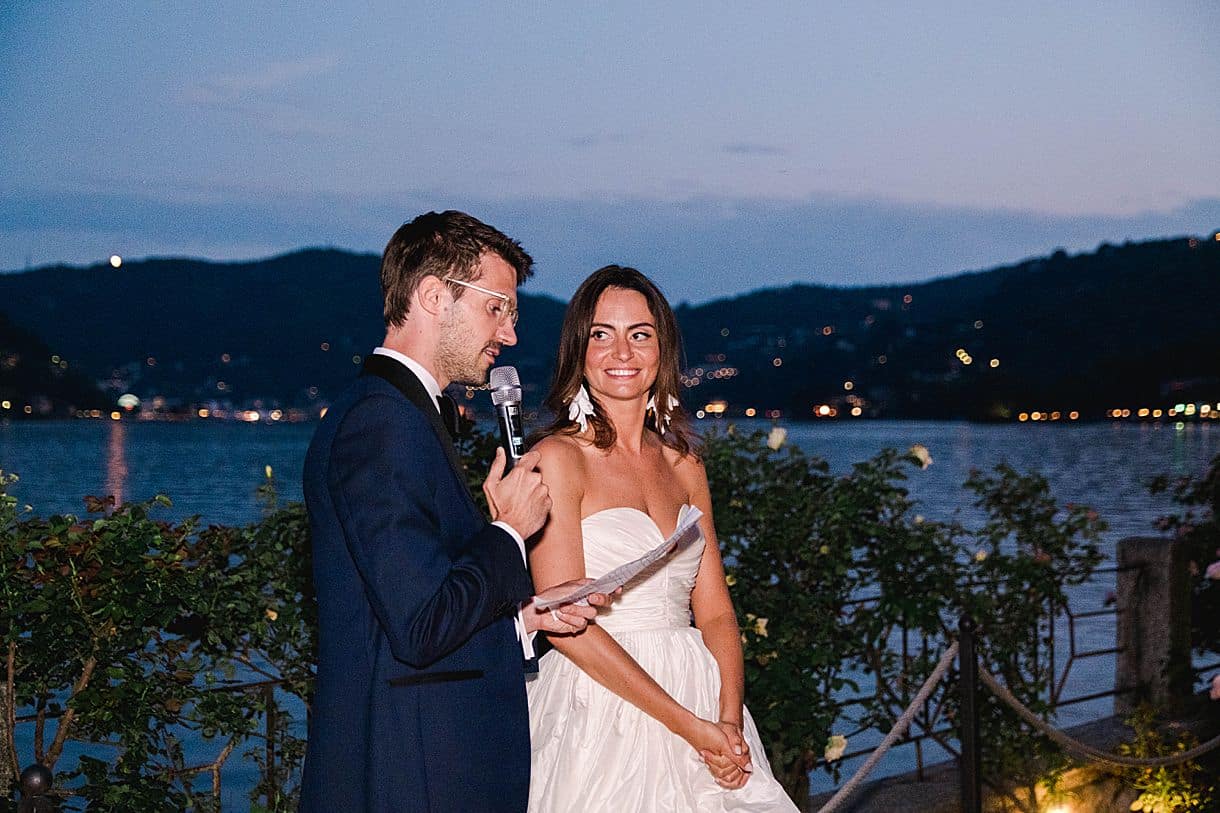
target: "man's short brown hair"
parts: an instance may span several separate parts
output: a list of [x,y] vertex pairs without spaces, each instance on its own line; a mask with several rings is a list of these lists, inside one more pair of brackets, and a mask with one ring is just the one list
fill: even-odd
[[[384,251],[380,274],[383,297],[383,316],[386,327],[402,325],[409,310],[411,299],[420,281],[430,275],[469,281],[477,277],[477,268],[484,253],[495,253],[515,269],[519,286],[532,274],[532,259],[519,244],[496,229],[463,212],[450,210],[440,213],[428,212],[401,226],[391,238]],[[460,297],[464,289],[453,285],[455,297]]]

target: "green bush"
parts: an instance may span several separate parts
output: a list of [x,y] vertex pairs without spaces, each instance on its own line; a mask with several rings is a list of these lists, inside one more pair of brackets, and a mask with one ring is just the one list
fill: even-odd
[[[1171,767],[1149,768],[1128,768],[1123,771],[1126,783],[1140,793],[1129,809],[1146,813],[1188,813],[1211,810],[1213,788],[1207,784],[1206,776],[1198,762],[1190,760]],[[1191,750],[1199,744],[1194,735],[1188,732],[1169,738],[1158,728],[1155,710],[1144,704],[1125,722],[1136,733],[1133,742],[1119,745],[1119,752],[1123,755],[1142,759],[1165,757]]]
[[[212,810],[222,765],[235,756],[257,764],[261,777],[249,800],[258,811],[293,810],[303,752],[301,709],[308,707],[316,651],[307,518],[301,504],[278,505],[269,470],[263,520],[246,527],[204,527],[194,518],[171,524],[154,518],[165,497],[133,505],[90,499],[87,516],[36,517],[4,492],[10,478],[0,477],[0,625],[15,709],[37,716],[33,753],[20,759],[56,767],[68,740],[88,744],[80,765],[58,774],[56,786],[70,795],[68,806],[102,810]],[[972,527],[950,520],[933,522],[917,515],[904,483],[926,463],[926,450],[884,452],[840,475],[773,436],[730,431],[708,437],[706,459],[727,576],[743,633],[748,701],[775,771],[797,800],[808,794],[807,772],[819,765],[836,772],[844,734],[862,727],[887,731],[930,672],[965,610],[979,619],[984,662],[1034,709],[1047,709],[1047,608],[1062,604],[1064,587],[1084,580],[1098,560],[1096,544],[1101,523],[1089,509],[1055,504],[1045,480],[1004,467],[970,476],[964,491],[983,519]],[[1022,778],[1030,763],[1030,740],[1006,711],[984,699],[983,733],[988,774]],[[491,435],[470,431],[459,442],[476,500],[495,439]],[[944,727],[956,715],[957,695],[952,679],[938,693],[924,728]],[[206,764],[188,764],[182,743],[190,735],[212,744]],[[928,654],[891,645],[903,631],[930,644]],[[15,777],[18,757],[0,752],[0,780]],[[857,705],[840,705],[845,693],[862,697]],[[243,688],[252,681],[273,682],[276,688]],[[13,734],[7,712],[0,722]]]
[[[247,528],[201,527],[195,517],[176,524],[153,519],[151,511],[170,502],[162,495],[149,502],[115,506],[112,500],[89,499],[87,517],[21,515],[12,497],[4,493],[0,503],[0,627],[15,707],[35,715],[33,752],[24,758],[55,769],[69,740],[93,745],[75,768],[57,775],[57,787],[72,794],[71,807],[87,804],[90,810],[208,810],[218,807],[209,778],[235,753],[260,761],[268,749],[261,721],[277,694],[228,690],[261,677],[283,682],[282,691],[306,698],[314,659],[313,631],[316,620],[312,602],[300,600],[308,580],[307,525],[300,505],[270,511],[263,521]],[[295,809],[290,800],[303,745],[288,729],[291,719],[274,713],[273,741],[281,773],[266,773],[251,797],[271,810]],[[206,765],[188,764],[182,747],[185,736],[215,743]],[[15,477],[0,477],[0,493]],[[16,753],[0,756],[15,764]],[[249,754],[237,749],[257,744]]]
[[[918,515],[903,483],[928,462],[927,450],[915,445],[905,456],[890,449],[838,476],[824,462],[783,444],[782,433],[742,435],[731,429],[708,438],[706,459],[726,573],[743,632],[748,701],[774,770],[795,799],[808,794],[807,772],[820,763],[836,775],[843,731],[862,729],[888,731],[910,702],[955,634],[959,617],[967,611],[978,621],[983,666],[1005,679],[1016,695],[1036,711],[1049,711],[1048,617],[1052,608],[1065,605],[1064,587],[1084,581],[1100,560],[1096,543],[1104,527],[1095,513],[1081,506],[1057,506],[1045,479],[1000,465],[991,473],[973,472],[964,487],[982,520],[971,527],[957,521],[929,521]],[[1028,784],[1060,758],[1049,744],[1032,740],[1016,719],[989,696],[982,697],[984,773]],[[925,732],[956,717],[957,681],[951,678],[930,704],[941,712],[919,720]],[[911,642],[929,641],[929,652],[895,645],[905,630]],[[838,702],[845,694],[858,695],[860,703],[844,707]],[[853,677],[863,674],[868,682],[861,687]]]

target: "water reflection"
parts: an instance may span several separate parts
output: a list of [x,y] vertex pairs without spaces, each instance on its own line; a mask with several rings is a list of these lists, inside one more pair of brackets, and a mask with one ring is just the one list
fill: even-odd
[[113,495],[116,506],[123,502],[128,472],[126,457],[126,427],[122,421],[115,421],[110,423],[110,429],[107,441],[105,494],[100,496]]

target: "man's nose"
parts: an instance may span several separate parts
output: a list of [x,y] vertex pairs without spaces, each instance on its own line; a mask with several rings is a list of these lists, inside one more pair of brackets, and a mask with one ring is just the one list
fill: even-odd
[[506,320],[503,324],[499,325],[496,333],[496,337],[499,342],[506,346],[514,346],[517,342],[517,335],[515,331],[515,327],[511,322]]

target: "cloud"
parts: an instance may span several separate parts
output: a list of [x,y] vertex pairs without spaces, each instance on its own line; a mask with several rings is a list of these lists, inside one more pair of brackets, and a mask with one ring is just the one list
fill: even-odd
[[854,286],[916,281],[1011,263],[1063,248],[1073,253],[1093,250],[1100,244],[1187,234],[1210,235],[1220,224],[1220,198],[1199,200],[1178,209],[1127,216],[1066,217],[1035,212],[921,205],[878,200],[827,198],[785,202],[704,196],[677,201],[643,200],[478,199],[425,191],[404,191],[391,198],[328,196],[262,196],[236,190],[225,200],[204,202],[163,200],[130,194],[42,194],[0,193],[0,269],[55,262],[95,262],[116,250],[128,256],[189,255],[220,259],[246,259],[308,246],[330,245],[377,254],[397,225],[425,210],[464,209],[519,239],[539,264],[530,290],[567,298],[587,273],[610,262],[632,265],[653,276],[674,301],[701,302],[754,289],[798,282]]
[[335,55],[321,54],[295,60],[273,62],[253,70],[242,73],[221,75],[212,79],[186,86],[183,91],[183,98],[192,103],[209,106],[230,103],[253,96],[265,96],[308,78],[316,77],[328,73],[340,63]]
[[736,142],[723,145],[722,150],[730,154],[768,156],[788,155],[790,151],[786,148],[774,145],[750,142]]
[[351,135],[351,128],[332,118],[318,114],[314,100],[307,94],[298,101],[289,99],[295,86],[325,75],[337,67],[340,62],[335,55],[322,54],[289,61],[273,62],[247,72],[223,75],[189,85],[182,89],[180,98],[187,105],[206,112],[221,112],[241,121],[253,123],[269,135],[283,137],[310,135],[327,138]]
[[613,133],[581,134],[567,138],[565,142],[568,146],[580,149],[590,148],[610,144],[626,144],[631,137],[627,132]]

